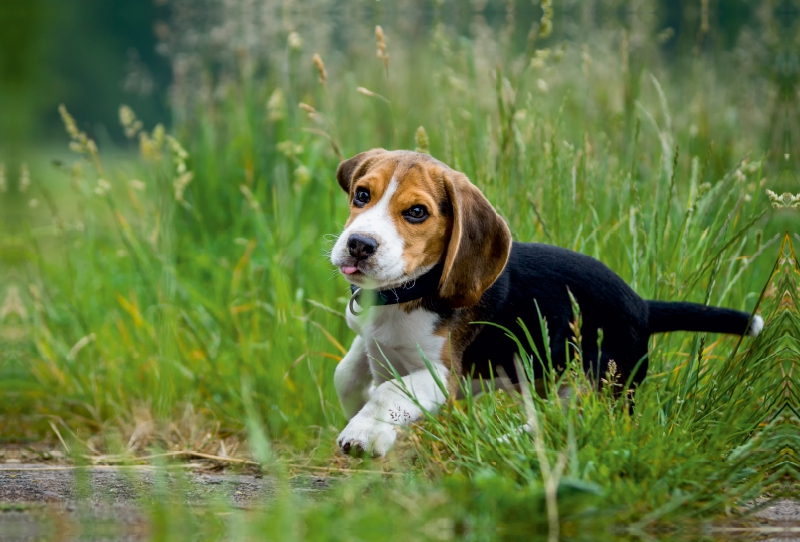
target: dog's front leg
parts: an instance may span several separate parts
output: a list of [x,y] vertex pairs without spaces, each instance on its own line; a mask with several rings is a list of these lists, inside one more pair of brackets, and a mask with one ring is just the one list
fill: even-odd
[[[396,427],[410,424],[422,417],[424,409],[434,414],[446,400],[446,396],[439,387],[432,373],[426,368],[412,373],[402,378],[402,384],[396,380],[387,381],[375,388],[368,402],[351,420],[336,440],[343,452],[348,453],[352,451],[367,452],[374,456],[384,456],[392,447],[397,436]],[[437,370],[439,379],[442,383],[447,383],[449,374],[446,369],[440,366]]]
[[370,388],[373,382],[372,375],[363,338],[357,335],[347,353],[337,366],[334,375],[334,383],[345,417],[349,420],[366,404],[370,396]]

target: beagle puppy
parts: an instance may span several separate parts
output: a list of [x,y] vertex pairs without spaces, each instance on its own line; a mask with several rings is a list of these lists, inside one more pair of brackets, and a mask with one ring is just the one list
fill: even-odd
[[[573,317],[570,292],[582,311],[582,357],[586,374],[597,384],[613,359],[622,382],[635,386],[645,378],[648,366],[648,338],[654,333],[681,330],[757,335],[763,327],[762,318],[744,312],[695,304],[643,300],[616,274],[595,258],[546,244],[512,242],[509,228],[482,193],[462,174],[424,153],[374,149],[342,162],[337,169],[337,180],[350,199],[350,216],[332,251],[331,260],[351,286],[352,296],[345,313],[349,327],[358,334],[334,373],[334,383],[348,423],[337,439],[342,451],[384,456],[396,439],[395,428],[421,419],[424,409],[435,413],[449,394],[457,393],[460,377],[487,378],[500,366],[513,381],[517,375],[513,360],[519,346],[501,329],[481,322],[492,322],[512,331],[529,350],[530,346],[517,319],[524,321],[541,359],[547,359],[538,314],[546,320],[552,364],[557,368],[566,366]],[[545,363],[534,362],[536,379],[543,376]],[[598,329],[604,330],[599,350]]]

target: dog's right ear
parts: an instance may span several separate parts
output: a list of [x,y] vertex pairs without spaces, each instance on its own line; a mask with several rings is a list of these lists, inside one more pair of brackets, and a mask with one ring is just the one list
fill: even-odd
[[353,183],[366,174],[371,165],[382,155],[389,152],[381,148],[377,148],[356,155],[349,159],[342,161],[338,166],[336,175],[338,182],[344,191],[349,193]]

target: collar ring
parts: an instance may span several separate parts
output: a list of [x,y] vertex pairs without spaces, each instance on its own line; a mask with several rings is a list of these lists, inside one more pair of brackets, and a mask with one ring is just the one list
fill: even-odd
[[363,310],[361,311],[356,311],[354,307],[354,303],[356,299],[361,292],[362,288],[358,287],[353,293],[349,301],[349,306],[350,312],[354,315],[358,315],[364,312]]

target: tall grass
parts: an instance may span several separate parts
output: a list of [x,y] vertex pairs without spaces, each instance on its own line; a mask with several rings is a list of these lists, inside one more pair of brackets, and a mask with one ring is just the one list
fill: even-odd
[[[94,453],[135,452],[153,445],[227,455],[246,448],[247,426],[259,426],[277,448],[331,457],[335,432],[344,422],[332,385],[333,369],[353,338],[341,315],[348,289],[328,263],[326,251],[347,217],[347,201],[332,177],[339,159],[373,147],[423,148],[469,177],[495,205],[517,240],[553,243],[597,257],[617,272],[644,297],[712,303],[749,311],[757,306],[779,250],[780,227],[766,221],[771,211],[763,191],[779,168],[762,142],[771,125],[752,108],[751,96],[729,96],[732,82],[748,84],[701,54],[669,63],[658,53],[657,29],[640,20],[626,29],[600,27],[582,35],[545,35],[546,22],[520,42],[512,22],[498,29],[476,22],[469,38],[458,35],[441,21],[422,39],[407,42],[389,25],[382,29],[384,51],[376,59],[372,25],[353,24],[361,42],[342,54],[302,46],[315,36],[279,31],[267,59],[243,53],[218,76],[208,70],[191,99],[179,104],[175,127],[143,127],[128,108],[120,112],[127,145],[101,150],[63,112],[77,157],[48,168],[37,154],[29,156],[32,188],[19,198],[28,203],[23,230],[3,241],[27,247],[12,263],[11,283],[26,310],[16,317],[26,332],[16,338],[26,388],[20,399],[27,414],[19,435],[54,439],[53,426]],[[775,397],[774,332],[753,343],[730,337],[676,333],[652,339],[649,378],[639,391],[634,415],[605,395],[583,393],[565,409],[552,395],[526,399],[497,392],[449,404],[442,416],[429,419],[411,434],[419,469],[432,475],[460,473],[480,488],[526,487],[527,506],[546,508],[555,487],[560,500],[613,509],[621,518],[645,521],[678,511],[717,512],[756,496],[768,479],[762,409]],[[539,419],[534,440],[518,427]],[[736,119],[747,118],[754,129],[742,129]],[[491,505],[520,511],[509,501]]]

